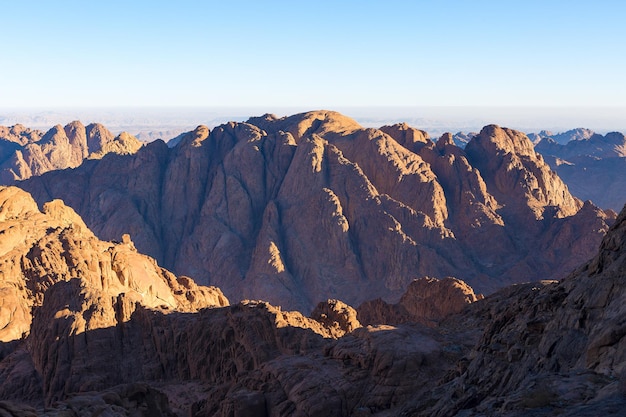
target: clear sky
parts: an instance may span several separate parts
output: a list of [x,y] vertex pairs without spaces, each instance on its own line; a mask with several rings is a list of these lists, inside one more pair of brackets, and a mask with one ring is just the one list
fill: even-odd
[[351,106],[626,106],[626,2],[617,0],[465,1],[244,1],[63,1],[0,0],[0,107],[232,106],[333,108]]

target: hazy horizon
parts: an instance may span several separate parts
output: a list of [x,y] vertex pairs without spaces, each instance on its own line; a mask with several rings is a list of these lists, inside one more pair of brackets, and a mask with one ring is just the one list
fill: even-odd
[[[626,132],[626,120],[622,117],[626,112],[626,107],[502,107],[436,106],[341,107],[324,109],[337,111],[354,119],[365,127],[378,127],[388,124],[405,122],[412,126],[426,131],[434,137],[446,132],[477,132],[485,125],[496,124],[529,133],[537,133],[543,129],[557,133],[577,128],[587,128],[602,134],[612,131]],[[169,131],[178,132],[189,130],[201,124],[211,127],[230,121],[244,121],[251,117],[272,113],[280,117],[318,109],[301,107],[276,107],[243,106],[239,107],[130,107],[104,108],[18,108],[12,109],[0,108],[0,125],[9,126],[19,123],[28,127],[45,131],[57,124],[65,125],[77,119],[84,123],[101,123],[115,133],[126,131],[130,133]]]

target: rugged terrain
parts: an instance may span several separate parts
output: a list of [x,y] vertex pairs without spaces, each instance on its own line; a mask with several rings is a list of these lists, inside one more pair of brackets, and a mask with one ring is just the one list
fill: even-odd
[[0,355],[0,410],[4,415],[213,416],[465,416],[491,415],[514,416],[579,416],[620,415],[626,405],[626,333],[624,323],[626,272],[626,209],[603,239],[598,255],[560,282],[548,281],[511,286],[481,300],[461,281],[424,279],[414,282],[403,298],[396,325],[361,326],[358,311],[335,299],[319,304],[310,318],[258,301],[246,301],[229,307],[219,289],[196,286],[190,278],[177,277],[158,267],[153,260],[137,253],[128,235],[119,243],[98,241],[73,211],[58,201],[47,204],[41,213],[30,196],[16,188],[1,188],[0,193],[0,230],[3,236],[0,276],[4,302],[15,300],[14,306],[2,305],[4,328],[19,330],[3,333]]
[[91,124],[85,127],[82,123],[75,121],[63,127],[59,125],[55,126],[46,133],[36,130],[32,130],[21,125],[9,127],[0,126],[0,184],[6,185],[54,170],[78,167],[87,158],[100,158],[108,153],[126,154],[136,152],[142,145],[136,138],[124,132],[119,135],[115,136],[101,124]]
[[601,207],[620,211],[626,201],[626,146],[626,139],[622,133],[612,132],[603,136],[587,129],[577,129],[557,135],[546,136],[535,146],[536,151],[542,154],[546,161],[568,186],[573,194],[582,199],[592,201]]
[[40,204],[57,197],[76,210],[100,238],[110,240],[130,232],[137,247],[177,274],[192,276],[202,284],[219,286],[230,300],[263,299],[286,308],[309,312],[321,299],[341,299],[354,306],[376,297],[396,304],[413,278],[453,276],[464,280],[479,292],[488,293],[512,283],[540,279],[559,278],[592,255],[615,215],[574,198],[561,180],[534,150],[525,134],[493,125],[487,126],[462,149],[454,145],[452,135],[444,135],[434,143],[425,132],[401,124],[368,130],[336,112],[318,111],[281,118],[269,115],[249,119],[246,123],[228,123],[210,130],[202,125],[187,134],[171,149],[158,140],[129,155],[107,155],[99,160],[88,160],[74,170],[50,172],[20,183]]

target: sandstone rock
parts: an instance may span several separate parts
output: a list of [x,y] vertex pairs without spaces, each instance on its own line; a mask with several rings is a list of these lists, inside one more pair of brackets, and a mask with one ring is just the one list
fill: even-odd
[[599,415],[621,409],[626,401],[620,393],[617,378],[626,366],[626,351],[623,322],[626,257],[626,212],[623,211],[602,242],[598,255],[561,282],[523,285],[504,291],[473,305],[476,309],[475,317],[482,317],[488,321],[485,331],[465,365],[463,373],[445,386],[446,395],[430,410],[429,415],[451,415],[468,408],[476,413],[495,413],[505,415],[519,415],[519,410],[526,408],[557,410],[566,415]]
[[51,172],[21,183],[41,203],[58,197],[76,210],[100,238],[112,240],[130,232],[138,251],[147,253],[178,274],[191,276],[203,284],[217,285],[233,300],[262,299],[284,307],[309,312],[323,299],[339,299],[356,306],[376,296],[395,304],[415,276],[457,276],[481,292],[489,293],[511,282],[563,277],[573,266],[591,257],[612,219],[610,214],[583,208],[533,150],[532,144],[522,133],[494,127],[485,128],[463,151],[446,135],[435,144],[421,132],[404,124],[370,130],[335,112],[317,111],[281,118],[269,115],[249,119],[246,123],[228,123],[211,130],[202,125],[180,138],[180,144],[170,149],[160,140],[145,146],[132,155],[110,155],[98,161],[90,160],[70,172]]
[[[622,212],[603,240],[598,255],[561,282],[545,281],[511,286],[479,301],[460,280],[416,280],[401,301],[405,311],[415,315],[450,314],[430,328],[416,323],[357,327],[352,308],[336,300],[320,304],[314,319],[257,300],[219,308],[206,308],[212,301],[199,301],[201,290],[187,277],[175,277],[135,250],[130,235],[123,236],[121,243],[102,242],[95,238],[70,209],[55,201],[42,213],[24,191],[3,187],[0,191],[0,225],[7,231],[11,225],[23,224],[29,232],[0,258],[1,285],[13,282],[30,298],[34,314],[27,338],[0,344],[0,410],[19,415],[41,414],[61,416],[69,410],[77,415],[254,415],[283,416],[404,415],[427,416],[470,415],[609,415],[621,412],[626,402],[620,391],[618,378],[626,367],[623,320],[626,259],[626,211]],[[221,305],[226,303],[217,290],[203,289]],[[353,329],[339,338],[338,328]]]
[[520,217],[530,223],[534,220],[542,219],[546,208],[552,207],[558,217],[566,217],[575,214],[583,204],[574,198],[557,175],[549,169],[539,154],[535,152],[532,142],[523,133],[491,125],[486,127],[468,143],[465,150],[472,165],[479,169],[482,175],[488,179],[487,184],[492,193],[500,203],[504,205],[503,214]]
[[80,121],[74,121],[64,127],[57,125],[44,134],[17,125],[10,128],[0,127],[0,184],[9,185],[21,180],[53,170],[78,167],[87,157],[94,158],[100,158],[108,153],[114,153],[123,154],[136,152],[142,145],[136,138],[124,132],[115,138],[104,126],[97,124],[92,124],[86,127]]
[[468,305],[484,297],[480,295],[476,295],[471,287],[461,280],[449,277],[440,280],[433,278],[426,277],[415,280],[408,286],[407,290],[398,303],[390,305],[379,299],[367,302],[358,307],[358,319],[365,324],[397,324],[411,322],[416,322],[431,326],[437,325],[440,321],[453,314],[459,313]]
[[349,333],[362,326],[357,317],[357,311],[339,300],[328,300],[325,302],[320,302],[311,314],[311,318],[323,324],[330,332],[333,337],[340,337],[347,333]]

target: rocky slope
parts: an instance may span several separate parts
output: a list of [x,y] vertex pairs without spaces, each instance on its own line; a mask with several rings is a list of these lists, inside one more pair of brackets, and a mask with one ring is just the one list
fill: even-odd
[[462,278],[480,292],[490,292],[509,283],[562,276],[592,254],[613,218],[591,204],[579,202],[534,151],[532,144],[522,133],[494,126],[486,127],[468,143],[465,151],[454,145],[450,134],[433,143],[425,133],[404,124],[368,130],[336,112],[318,111],[280,118],[270,115],[252,118],[245,123],[227,123],[211,131],[203,125],[185,135],[172,150],[159,140],[128,156],[108,155],[98,161],[88,161],[72,171],[51,172],[21,183],[40,203],[58,197],[74,208],[101,239],[112,239],[129,232],[139,250],[150,255],[176,273],[195,277],[200,283],[219,286],[230,299],[264,299],[287,308],[308,312],[322,299],[341,299],[354,306],[378,296],[389,302],[397,302],[412,279],[424,276]]
[[[15,187],[0,187],[0,350],[0,399],[15,398],[38,404],[42,397],[49,401],[74,391],[100,388],[103,383],[119,373],[137,376],[141,373],[113,355],[122,335],[120,328],[138,308],[148,314],[179,312],[193,312],[212,306],[224,306],[229,303],[218,288],[197,286],[189,277],[178,277],[159,267],[153,259],[138,253],[128,235],[124,235],[121,242],[104,242],[97,239],[73,210],[57,200],[45,204],[41,212],[29,194]],[[101,333],[114,335],[109,344],[102,338],[95,335]],[[92,374],[90,366],[92,362],[99,363]]]
[[593,201],[601,207],[619,211],[626,202],[626,157],[600,159],[588,157],[579,157],[573,162],[559,160],[552,164],[555,170],[576,196]]
[[26,179],[53,170],[78,167],[86,158],[100,158],[107,153],[123,154],[136,152],[142,145],[136,138],[126,133],[119,134],[116,138],[103,126],[99,124],[91,124],[86,127],[77,121],[73,121],[64,127],[57,125],[44,134],[38,131],[33,131],[20,125],[13,126],[9,128],[0,126],[0,184],[12,184],[19,180]]
[[[258,301],[246,301],[229,307],[218,289],[196,287],[189,278],[175,278],[135,251],[126,236],[120,244],[97,241],[72,210],[55,201],[40,212],[30,197],[16,188],[0,188],[0,225],[3,235],[23,237],[3,240],[0,283],[11,291],[23,291],[32,306],[32,322],[26,334],[0,342],[0,411],[6,415],[213,416],[529,416],[579,416],[620,415],[626,405],[626,333],[624,323],[626,272],[626,209],[602,241],[599,254],[561,282],[548,281],[512,286],[476,302],[468,286],[456,279],[415,281],[401,303],[416,316],[437,306],[447,306],[446,319],[435,318],[430,327],[408,322],[396,325],[361,326],[352,308],[336,299],[320,304],[310,318]],[[14,313],[7,323],[21,319]],[[445,302],[456,298],[457,306]]]
[[416,406],[409,414],[445,416],[458,414],[469,415],[557,415],[577,416],[620,415],[626,405],[626,329],[624,325],[626,284],[626,211],[624,209],[603,241],[598,254],[560,283],[549,283],[542,285],[524,285],[504,291],[486,299],[484,303],[476,303],[468,317],[486,320],[484,333],[462,367],[460,375],[440,387],[442,396],[433,407]]
[[[197,286],[190,278],[174,276],[147,257],[136,252],[127,234],[120,243],[98,241],[73,210],[56,201],[46,204],[41,212],[30,196],[18,188],[0,188],[0,228],[1,240],[0,278],[2,330],[0,348],[0,410],[6,415],[41,415],[61,416],[71,412],[81,415],[141,415],[148,416],[195,415],[340,415],[406,401],[412,394],[415,381],[397,382],[402,373],[411,368],[424,377],[440,372],[437,349],[446,339],[422,328],[362,328],[352,308],[335,299],[319,305],[314,315],[320,320],[309,319],[297,312],[287,312],[262,301],[247,301],[231,307],[218,289]],[[354,335],[346,339],[337,339],[349,332]]]

